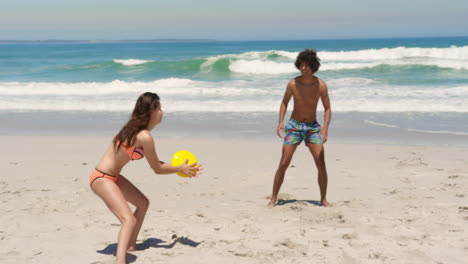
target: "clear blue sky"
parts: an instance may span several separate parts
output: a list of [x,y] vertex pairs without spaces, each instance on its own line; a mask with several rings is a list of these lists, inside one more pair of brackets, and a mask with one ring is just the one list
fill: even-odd
[[320,0],[237,0],[233,1],[211,0],[85,0],[72,1],[62,0],[2,0],[0,7],[0,39],[34,40],[53,39],[106,39],[110,40],[123,39],[194,38],[225,40],[257,40],[300,39],[394,37],[454,36],[468,36],[468,0],[395,0],[391,1],[373,0]]

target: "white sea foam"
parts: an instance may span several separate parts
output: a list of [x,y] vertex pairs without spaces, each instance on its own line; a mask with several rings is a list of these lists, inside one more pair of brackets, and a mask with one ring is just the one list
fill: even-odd
[[327,85],[330,87],[351,87],[373,85],[380,85],[380,83],[379,82],[372,79],[355,77],[347,77],[349,78],[345,78],[331,79],[327,80]]
[[468,133],[459,132],[443,131],[434,131],[422,130],[412,129],[408,129],[408,131],[413,132],[423,133],[428,134],[444,134],[455,135],[468,136]]
[[334,85],[336,88],[329,91],[330,94],[341,99],[356,97],[354,96],[365,98],[379,98],[393,100],[400,98],[405,99],[434,100],[444,101],[455,99],[464,99],[468,100],[468,86],[457,86],[453,87],[437,86],[429,87],[407,86],[391,86],[367,80],[368,79],[350,78],[343,79],[339,79],[329,82],[328,86]]
[[[442,68],[463,69],[468,70],[468,46],[459,47],[453,46],[448,48],[410,48],[404,47],[360,50],[354,51],[339,51],[335,52],[325,51],[319,51],[318,55],[321,59],[322,65],[320,70],[325,71],[372,68],[381,65],[399,66],[408,65],[415,65],[436,66]],[[277,50],[250,52],[236,54],[226,54],[205,58],[206,61],[201,65],[201,71],[205,73],[211,71],[214,64],[221,59],[228,59],[230,63],[229,69],[233,72],[248,74],[286,74],[298,72],[293,63],[299,52],[293,52]],[[277,55],[281,58],[279,61],[270,59],[270,55]]]
[[273,86],[282,87],[277,81],[249,82],[240,80],[238,81],[213,82],[195,81],[189,79],[170,78],[149,82],[129,82],[117,80],[105,83],[88,82],[74,83],[57,83],[35,82],[27,82],[23,83],[17,82],[8,82],[0,83],[0,96],[24,96],[41,95],[62,96],[85,95],[101,95],[136,94],[142,93],[146,91],[153,91],[163,95],[176,95],[200,97],[207,96],[233,96],[238,95],[246,97],[262,95],[281,94],[280,88],[274,89],[268,88]]
[[113,62],[127,66],[141,65],[142,64],[146,63],[151,62],[150,60],[132,59],[114,59]]
[[328,70],[335,70],[358,69],[371,68],[376,67],[380,65],[397,66],[405,66],[409,65],[418,66],[435,66],[441,68],[450,68],[458,70],[462,70],[463,69],[468,70],[468,61],[464,60],[451,60],[433,59],[411,58],[412,59],[398,60],[375,61],[373,62],[357,62],[335,63],[323,63],[320,68],[321,71]]
[[396,126],[394,125],[382,123],[372,121],[368,120],[364,120],[365,123],[377,126],[387,127],[391,128],[395,128]]
[[385,60],[392,60],[406,58],[428,58],[447,59],[464,60],[468,59],[468,46],[459,47],[454,46],[447,48],[416,48],[400,47],[394,48],[372,49],[353,51],[342,51],[338,52],[320,51],[318,52],[318,56],[324,61],[362,61]]
[[360,69],[376,67],[382,63],[375,62],[367,63],[363,62],[357,63],[352,62],[354,63],[322,63],[320,67],[321,72],[322,71],[335,70],[341,70]]
[[238,73],[251,74],[274,74],[295,73],[299,72],[292,63],[280,63],[271,61],[251,60],[250,61],[246,60],[239,60],[231,62],[229,67],[230,71]]
[[[237,80],[214,82],[198,81],[186,79],[169,78],[150,82],[135,82],[115,81],[104,83],[53,83],[33,82],[29,83],[9,82],[0,83],[0,110],[25,110],[29,111],[40,110],[69,111],[127,111],[132,108],[135,100],[142,92],[151,91],[158,93],[161,97],[166,109],[171,111],[232,112],[277,112],[287,83],[283,80],[259,80],[255,81]],[[363,112],[457,112],[468,113],[468,86],[454,86],[450,87],[442,86],[423,87],[419,86],[393,86],[373,80],[364,78],[342,78],[327,80],[333,111],[338,112],[358,111]],[[293,107],[292,100],[289,109]]]
[[[269,63],[276,63],[272,61],[268,61],[269,56],[274,55],[278,55],[283,57],[286,59],[295,59],[298,53],[285,51],[269,50],[271,51],[264,51],[262,52],[258,51],[248,52],[237,54],[226,54],[208,57],[204,59],[206,60],[200,67],[202,72],[208,72],[212,70],[212,66],[220,59],[229,59],[232,67],[232,62],[241,61],[247,62],[248,61],[255,61],[260,62],[258,61]],[[238,66],[234,65],[235,72],[245,73]],[[260,74],[270,74],[268,71],[264,71]],[[272,64],[269,65],[273,68],[278,68],[278,66],[271,66]],[[286,72],[290,72],[289,68]],[[246,73],[252,73],[247,71]],[[277,72],[277,70],[273,70]]]
[[[118,97],[113,99],[107,98],[79,98],[61,97],[59,98],[52,98],[45,100],[38,100],[30,98],[26,99],[21,99],[13,98],[13,100],[2,100],[0,97],[0,110],[33,111],[79,111],[108,112],[131,111],[134,105],[136,97],[128,98]],[[275,112],[278,108],[278,102],[275,100],[269,100],[263,101],[261,105],[257,100],[247,100],[233,101],[213,100],[209,101],[201,100],[184,100],[169,98],[163,99],[163,107],[165,112]]]
[[295,59],[298,53],[296,52],[292,52],[277,50],[271,50],[269,51],[255,51],[236,54],[226,54],[208,57],[207,60],[217,60],[226,58],[229,59],[237,59],[241,60],[242,59],[249,60],[266,59],[271,56],[273,55],[277,55],[290,59]]
[[[363,69],[376,67],[380,65],[398,66],[411,65],[436,66],[442,68],[450,68],[459,70],[466,69],[468,70],[468,61],[433,60],[409,60],[405,61],[392,61],[370,62],[343,62],[339,63],[335,62],[323,62],[320,68],[321,71],[349,70],[356,69]],[[299,71],[292,62],[279,62],[256,60],[235,60],[230,62],[229,70],[233,72],[248,74],[282,74],[299,73]],[[205,67],[203,71],[205,72],[210,71]]]

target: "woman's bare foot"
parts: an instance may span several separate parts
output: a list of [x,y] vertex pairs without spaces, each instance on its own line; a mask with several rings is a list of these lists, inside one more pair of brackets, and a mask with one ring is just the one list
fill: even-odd
[[126,251],[137,251],[136,244],[134,245],[129,246],[128,250]]

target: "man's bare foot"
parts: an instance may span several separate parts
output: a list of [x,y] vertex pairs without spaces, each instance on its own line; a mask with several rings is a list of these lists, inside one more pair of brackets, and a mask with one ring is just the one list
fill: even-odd
[[137,251],[136,244],[134,245],[129,246],[127,251]]
[[271,199],[269,203],[267,204],[266,208],[270,209],[274,207],[277,201],[277,199]]
[[322,206],[327,207],[332,207],[333,205],[329,203],[326,199],[325,199],[321,201]]

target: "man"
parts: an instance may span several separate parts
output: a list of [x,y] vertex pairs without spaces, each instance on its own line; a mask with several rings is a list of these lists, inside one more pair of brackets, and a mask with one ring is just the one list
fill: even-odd
[[[324,156],[324,149],[323,145],[327,140],[328,129],[331,117],[331,111],[326,82],[314,76],[320,66],[320,59],[318,58],[315,50],[306,49],[299,54],[294,65],[301,71],[302,75],[291,80],[288,84],[281,105],[277,134],[281,138],[281,130],[285,134],[282,152],[282,156],[277,170],[275,176],[272,195],[267,207],[271,208],[276,204],[278,193],[283,181],[285,173],[289,165],[293,155],[298,145],[304,140],[312,155],[318,170],[318,179],[321,195],[321,204],[324,206],[331,206],[326,199],[327,183],[328,179],[327,174]],[[316,122],[316,112],[319,99],[321,99],[324,109],[324,126],[322,127]],[[283,123],[288,104],[292,96],[294,99],[294,108],[286,129]]]

